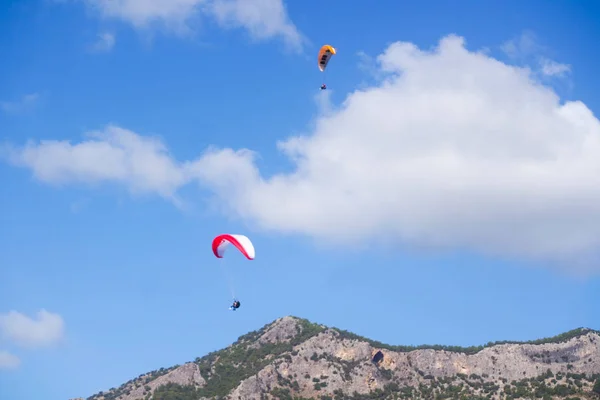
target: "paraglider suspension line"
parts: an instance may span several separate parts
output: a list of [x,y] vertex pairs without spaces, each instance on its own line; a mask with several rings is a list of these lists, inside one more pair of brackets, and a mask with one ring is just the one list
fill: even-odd
[[229,288],[232,298],[236,299],[234,284],[233,285],[233,280],[227,266],[226,258],[222,258],[221,261],[221,267]]

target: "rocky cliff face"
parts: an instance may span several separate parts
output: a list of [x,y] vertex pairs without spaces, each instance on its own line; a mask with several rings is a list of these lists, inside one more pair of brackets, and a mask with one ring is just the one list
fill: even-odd
[[469,348],[441,347],[423,348],[394,347],[371,341],[340,330],[319,325],[294,317],[283,317],[257,331],[240,337],[232,346],[185,364],[142,375],[116,389],[92,396],[87,400],[185,400],[208,399],[248,400],[271,399],[293,400],[314,399],[328,400],[346,399],[457,398],[481,399],[530,398],[600,398],[596,393],[600,393],[600,333],[586,329],[579,329],[551,338],[528,343],[505,343]]

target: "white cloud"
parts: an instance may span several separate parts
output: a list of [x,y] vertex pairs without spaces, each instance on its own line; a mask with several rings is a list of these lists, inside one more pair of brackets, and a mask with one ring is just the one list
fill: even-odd
[[213,1],[210,5],[210,11],[223,26],[240,27],[246,28],[250,32],[252,36],[258,39],[265,39],[279,35],[281,35],[290,46],[299,48],[304,40],[296,28],[289,19],[284,5],[282,0],[219,0]]
[[544,47],[539,44],[534,33],[530,31],[524,31],[521,35],[507,41],[502,44],[501,48],[510,58],[524,58],[544,51]]
[[208,0],[82,0],[105,17],[120,19],[133,25],[138,28],[145,27],[156,22],[160,22],[172,27],[179,25],[185,25],[186,21],[196,12],[198,7],[206,3]]
[[92,52],[110,52],[114,46],[116,42],[116,37],[113,33],[105,32],[98,35],[97,40],[91,47]]
[[180,33],[189,31],[188,23],[194,16],[203,15],[215,18],[222,26],[231,27],[239,27],[247,29],[255,39],[268,39],[274,37],[282,37],[286,43],[297,49],[301,47],[303,40],[297,29],[289,19],[282,0],[83,0],[91,7],[99,12],[103,17],[119,19],[130,23],[137,28],[145,28],[158,23],[169,29]]
[[130,188],[132,193],[157,193],[166,198],[175,199],[175,191],[188,181],[182,167],[171,158],[163,144],[156,138],[140,136],[130,131],[114,126],[109,126],[102,132],[93,132],[88,134],[89,140],[73,145],[65,141],[43,141],[39,143],[30,142],[17,152],[9,152],[11,161],[18,165],[31,167],[37,179],[51,184],[88,183],[93,184],[106,181],[120,182]]
[[3,369],[15,369],[19,367],[21,363],[20,359],[16,356],[6,351],[0,350],[0,370]]
[[541,58],[540,62],[541,66],[542,73],[547,76],[555,76],[560,77],[564,76],[571,71],[570,65],[566,64],[562,64],[552,60],[545,58]]
[[525,31],[518,37],[510,40],[502,44],[501,48],[507,56],[512,59],[517,60],[526,64],[535,62],[539,68],[535,70],[543,76],[550,77],[565,77],[571,69],[570,65],[557,62],[544,55],[549,52],[549,49],[538,42],[534,33],[530,31]]
[[39,93],[33,93],[25,95],[20,99],[15,101],[0,101],[0,109],[7,113],[18,113],[26,111],[31,109],[35,105],[39,98]]
[[64,321],[60,315],[42,309],[37,314],[37,318],[31,318],[16,311],[11,311],[4,314],[0,314],[0,332],[3,336],[19,345],[26,347],[41,347],[53,345],[61,340],[64,334]]
[[153,191],[169,199],[185,184],[197,181],[218,195],[223,211],[233,212],[261,228],[280,232],[299,233],[328,242],[368,245],[374,241],[439,248],[454,248],[561,263],[564,268],[598,270],[596,253],[600,246],[600,123],[585,105],[577,101],[562,104],[553,90],[534,80],[529,70],[505,64],[484,53],[467,51],[460,37],[448,36],[432,51],[423,51],[410,43],[396,42],[377,58],[379,69],[388,76],[380,85],[351,93],[341,107],[330,109],[318,119],[313,132],[277,143],[296,165],[295,171],[264,178],[254,162],[254,153],[246,150],[211,149],[194,161],[176,162],[156,139],[146,138],[113,126],[94,140],[72,145],[66,142],[33,143],[12,150],[12,161],[32,169],[36,177],[47,182],[119,182],[134,190]]

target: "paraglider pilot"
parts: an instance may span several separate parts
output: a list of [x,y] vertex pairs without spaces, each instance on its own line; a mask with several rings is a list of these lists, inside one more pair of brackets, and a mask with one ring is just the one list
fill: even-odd
[[234,299],[233,303],[230,308],[233,311],[237,310],[240,307],[241,303],[236,299]]
[[325,90],[327,88],[326,85],[327,84],[322,84],[320,88],[321,90]]

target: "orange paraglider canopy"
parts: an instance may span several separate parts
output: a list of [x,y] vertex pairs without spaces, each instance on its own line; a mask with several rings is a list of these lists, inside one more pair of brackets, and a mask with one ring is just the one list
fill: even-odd
[[319,69],[323,72],[327,66],[332,56],[336,54],[336,50],[330,45],[325,45],[321,47],[321,48],[318,55],[318,65]]

